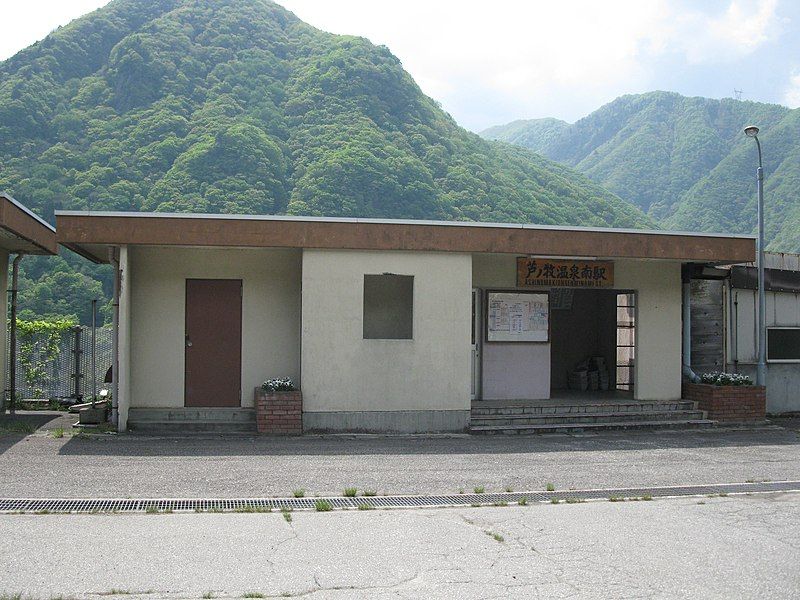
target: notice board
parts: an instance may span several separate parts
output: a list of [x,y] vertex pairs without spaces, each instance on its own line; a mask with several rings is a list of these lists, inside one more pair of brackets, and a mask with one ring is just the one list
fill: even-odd
[[486,342],[549,342],[549,293],[519,291],[487,291]]

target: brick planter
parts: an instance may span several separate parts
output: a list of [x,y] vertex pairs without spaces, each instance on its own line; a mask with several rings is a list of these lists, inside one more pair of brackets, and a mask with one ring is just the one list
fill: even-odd
[[302,422],[302,396],[301,391],[290,391],[267,393],[260,388],[255,388],[255,400],[257,427],[259,433],[274,435],[301,435],[303,431]]
[[685,399],[697,402],[699,409],[707,412],[709,419],[724,422],[750,422],[763,421],[766,417],[766,392],[764,386],[721,386],[702,384],[685,383],[683,387],[683,394]]

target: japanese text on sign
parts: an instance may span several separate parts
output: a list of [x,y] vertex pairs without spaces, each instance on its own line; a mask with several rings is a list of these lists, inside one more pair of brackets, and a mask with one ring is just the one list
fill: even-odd
[[556,287],[612,287],[614,282],[614,263],[609,261],[578,261],[552,260],[539,258],[517,257],[517,287],[537,287],[541,286]]

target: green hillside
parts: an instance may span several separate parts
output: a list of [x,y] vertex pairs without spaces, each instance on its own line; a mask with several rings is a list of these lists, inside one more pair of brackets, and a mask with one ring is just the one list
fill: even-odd
[[666,228],[751,233],[756,225],[755,196],[756,147],[741,133],[744,126],[752,123],[761,126],[766,178],[767,228],[772,249],[800,252],[800,111],[776,105],[723,99],[689,98],[665,91],[621,97],[571,125],[551,119],[518,121],[482,132],[485,137],[520,144],[582,172],[611,191],[639,206]]
[[[118,0],[60,29],[0,65],[0,187],[52,222],[55,209],[174,211],[448,219],[635,227],[654,225],[647,216],[587,178],[522,148],[484,140],[460,127],[431,99],[425,96],[389,50],[358,37],[332,35],[313,28],[267,0]],[[104,272],[65,255],[62,260],[26,259],[23,304],[39,314],[81,311],[88,286]],[[62,299],[53,288],[57,274],[84,291]]]

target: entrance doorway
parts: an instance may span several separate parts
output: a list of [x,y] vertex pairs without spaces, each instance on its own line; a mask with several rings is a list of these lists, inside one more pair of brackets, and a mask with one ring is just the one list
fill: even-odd
[[569,288],[551,291],[551,398],[578,398],[585,397],[595,399],[616,397],[632,390],[634,320],[628,317],[633,313],[634,294],[617,290]]
[[185,337],[185,407],[241,407],[242,281],[221,279],[186,279]]

